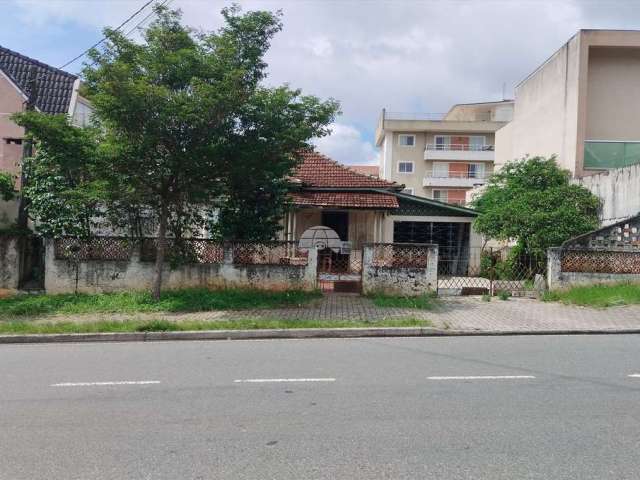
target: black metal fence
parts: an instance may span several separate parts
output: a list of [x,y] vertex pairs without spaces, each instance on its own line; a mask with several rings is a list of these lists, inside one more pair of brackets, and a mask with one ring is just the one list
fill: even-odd
[[513,249],[475,248],[440,247],[438,261],[438,290],[442,293],[449,293],[466,295],[481,294],[495,295],[504,292],[512,295],[521,296],[533,294],[536,275],[546,275],[546,255],[529,255],[517,254]]

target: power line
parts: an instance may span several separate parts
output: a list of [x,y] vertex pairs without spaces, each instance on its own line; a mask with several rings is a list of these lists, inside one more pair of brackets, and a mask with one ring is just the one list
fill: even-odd
[[[60,67],[58,68],[62,69],[69,65],[73,63],[85,55],[92,49],[96,47],[105,41],[107,37],[103,37],[103,38],[87,49]],[[118,31],[141,12],[149,5],[155,0],[148,0],[144,5],[131,15],[113,31]],[[151,14],[144,18],[147,19]],[[139,23],[134,29],[138,27]]]
[[[125,34],[126,38],[127,37],[134,31],[146,22],[155,12],[153,11],[147,15],[131,29],[127,32]],[[158,4],[160,5],[158,6],[164,6],[168,5],[174,1],[175,0],[164,0]]]

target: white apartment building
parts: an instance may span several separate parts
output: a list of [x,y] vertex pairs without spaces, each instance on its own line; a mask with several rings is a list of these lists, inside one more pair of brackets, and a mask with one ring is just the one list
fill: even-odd
[[376,131],[376,144],[381,149],[380,178],[405,184],[407,193],[459,205],[465,204],[468,191],[484,184],[493,171],[495,156],[495,132],[511,120],[513,112],[513,100],[454,105],[447,114],[423,114],[401,113],[382,111]]

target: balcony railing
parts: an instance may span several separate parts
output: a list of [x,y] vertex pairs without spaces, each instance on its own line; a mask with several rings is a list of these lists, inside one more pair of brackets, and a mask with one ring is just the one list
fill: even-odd
[[611,169],[624,167],[640,163],[640,141],[629,141],[625,142],[619,141],[596,141],[586,140],[584,147],[584,169]]
[[462,144],[427,144],[426,150],[433,151],[494,151],[494,145],[484,145]]
[[476,179],[483,180],[488,178],[491,174],[483,172],[479,173],[475,172],[450,172],[446,173],[434,172],[427,172],[424,178],[445,179]]
[[409,112],[391,112],[385,111],[384,118],[388,120],[420,120],[435,121],[439,121],[443,120],[447,113],[431,113]]

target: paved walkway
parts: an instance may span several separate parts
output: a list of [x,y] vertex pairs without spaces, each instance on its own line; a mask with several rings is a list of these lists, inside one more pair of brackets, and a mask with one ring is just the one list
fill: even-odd
[[377,308],[370,299],[354,295],[329,294],[309,306],[296,308],[224,312],[204,312],[190,315],[191,318],[228,320],[240,318],[267,318],[321,320],[325,319],[371,321],[389,318],[404,318],[409,317],[430,320],[435,328],[458,330],[522,330],[520,331],[591,329],[613,330],[635,328],[640,328],[640,305],[598,309],[570,306],[555,302],[542,302],[534,299],[512,298],[506,301],[495,298],[490,302],[483,301],[480,297],[441,297],[435,310],[423,310],[400,308]]
[[[435,328],[451,330],[484,331],[515,330],[520,331],[598,329],[605,330],[640,329],[640,305],[596,309],[563,305],[555,302],[547,303],[531,299],[514,298],[504,301],[495,298],[490,302],[485,302],[479,297],[441,297],[435,310],[424,310],[400,308],[377,308],[370,299],[356,295],[330,294],[306,306],[291,308],[233,311],[214,311],[177,314],[144,313],[134,314],[101,314],[64,317],[65,321],[121,320],[133,317],[139,319],[200,320],[271,319],[342,320],[372,321],[393,318],[413,318],[429,320]],[[52,321],[52,316],[40,320],[45,322]]]

